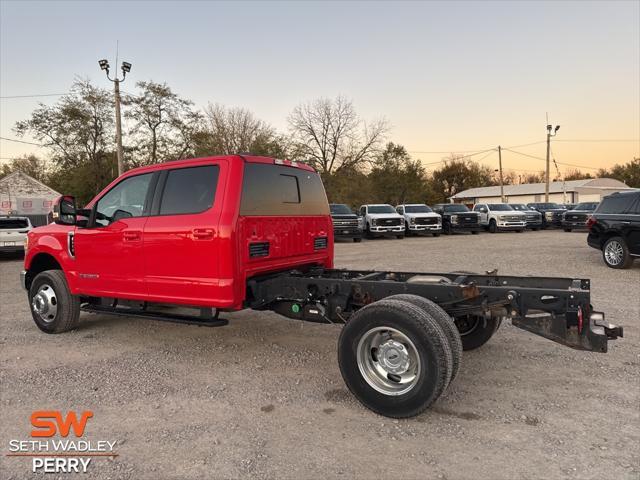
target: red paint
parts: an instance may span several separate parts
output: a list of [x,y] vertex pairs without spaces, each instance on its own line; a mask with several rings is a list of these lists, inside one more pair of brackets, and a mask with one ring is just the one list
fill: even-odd
[[[333,231],[330,215],[285,217],[239,216],[243,173],[246,162],[274,164],[274,159],[263,157],[224,156],[179,161],[144,167],[129,171],[111,183],[86,206],[90,208],[115,185],[127,177],[139,174],[191,166],[217,165],[220,170],[214,203],[209,210],[198,214],[149,216],[123,219],[104,227],[84,228],[52,224],[32,230],[29,236],[29,248],[25,256],[25,270],[29,269],[38,255],[50,255],[61,265],[73,294],[121,298],[232,309],[242,309],[245,298],[247,280],[255,275],[309,265],[333,266]],[[249,242],[270,242],[269,257],[249,258]],[[67,251],[67,232],[75,234],[75,258],[70,257]],[[314,237],[328,236],[327,249],[314,251]],[[287,161],[278,164],[313,172],[309,166]]]

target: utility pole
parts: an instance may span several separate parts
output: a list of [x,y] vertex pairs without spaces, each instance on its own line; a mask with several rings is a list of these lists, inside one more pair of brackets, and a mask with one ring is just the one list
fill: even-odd
[[501,203],[505,203],[504,189],[503,174],[502,164],[501,153],[501,147],[499,144],[498,148],[499,160],[499,177],[500,181]]
[[120,106],[121,102],[119,84],[124,81],[126,77],[126,73],[130,72],[131,68],[131,63],[123,62],[121,68],[123,76],[120,80],[116,75],[113,79],[109,76],[109,65],[108,60],[104,59],[99,61],[99,65],[102,70],[106,71],[107,78],[114,83],[115,106],[116,114],[116,139],[117,151],[118,171],[118,175],[122,175],[125,171],[124,164],[124,159],[122,141],[121,114],[121,108]]
[[[561,125],[556,125],[554,130],[553,128],[551,124],[547,124],[547,139],[546,162],[545,187],[545,202],[549,202],[549,196],[550,174],[550,141],[551,137],[555,136]],[[554,133],[552,135],[552,128]]]

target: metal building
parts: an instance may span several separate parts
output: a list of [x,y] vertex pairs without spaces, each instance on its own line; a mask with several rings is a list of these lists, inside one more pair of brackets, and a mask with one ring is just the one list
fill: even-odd
[[[549,201],[559,203],[573,203],[595,201],[599,201],[605,196],[615,192],[633,190],[620,180],[608,178],[596,178],[592,179],[572,180],[564,182],[551,182],[549,189]],[[535,183],[533,184],[504,185],[504,194],[508,203],[522,203],[545,202],[545,183]],[[478,203],[501,203],[500,186],[491,186],[468,189],[454,195],[449,199],[455,203],[473,204]]]
[[53,203],[61,194],[35,179],[24,173],[18,171],[10,174],[0,180],[0,215],[11,215],[28,217],[34,226],[39,226],[47,224],[48,215],[51,210]]

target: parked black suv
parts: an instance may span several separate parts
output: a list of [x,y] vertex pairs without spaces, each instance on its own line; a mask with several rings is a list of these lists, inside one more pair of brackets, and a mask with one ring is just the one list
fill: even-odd
[[479,214],[475,212],[470,211],[466,205],[460,204],[437,204],[432,207],[433,211],[441,215],[442,219],[442,230],[444,234],[450,234],[456,232],[470,232],[476,234],[483,229],[479,222]]
[[359,218],[346,204],[330,204],[330,213],[332,218],[334,231],[334,238],[353,239],[354,242],[361,242],[363,233]]
[[542,227],[543,229],[551,227],[562,227],[562,216],[567,210],[560,205],[552,202],[537,202],[535,203],[528,203],[527,206],[541,213],[542,215]]
[[612,268],[628,268],[632,265],[634,258],[640,257],[640,190],[615,193],[603,198],[599,206],[588,221],[589,232],[587,240],[588,245],[602,251],[605,264]]
[[562,219],[562,226],[565,232],[570,232],[574,229],[587,229],[587,222],[591,215],[596,209],[599,203],[597,202],[583,202],[578,204],[573,208],[564,213]]

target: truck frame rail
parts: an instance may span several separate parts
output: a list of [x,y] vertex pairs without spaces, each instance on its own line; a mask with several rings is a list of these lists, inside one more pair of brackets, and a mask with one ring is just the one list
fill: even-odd
[[347,323],[350,316],[364,306],[392,295],[411,294],[426,298],[440,306],[458,323],[471,316],[510,317],[514,326],[575,349],[603,352],[607,352],[607,341],[623,336],[623,328],[606,323],[603,312],[594,311],[590,302],[590,281],[586,279],[497,275],[497,271],[477,274],[467,272],[429,273],[311,268],[305,271],[297,270],[253,278],[248,281],[247,304],[248,308],[272,310],[287,317],[314,322]]

